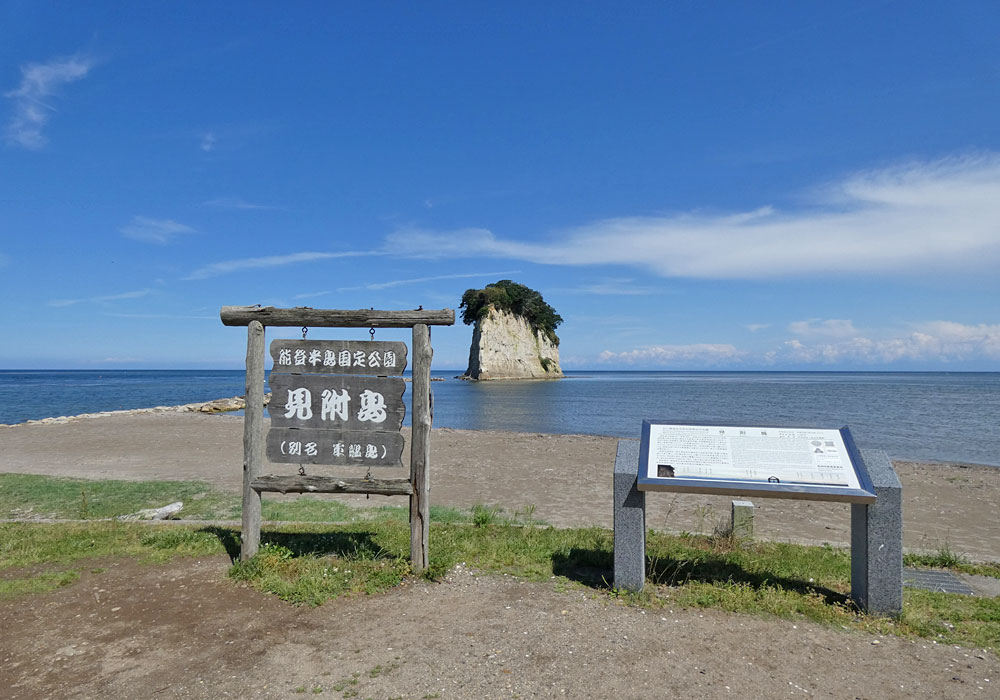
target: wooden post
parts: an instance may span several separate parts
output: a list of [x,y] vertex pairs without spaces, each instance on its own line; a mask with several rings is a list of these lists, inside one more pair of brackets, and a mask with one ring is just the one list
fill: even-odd
[[414,324],[412,332],[412,402],[413,406],[410,461],[413,492],[410,498],[411,541],[410,546],[411,569],[416,573],[423,571],[428,566],[429,514],[429,485],[428,472],[430,449],[430,433],[432,421],[430,401],[430,371],[432,355],[429,326],[425,324]]
[[264,458],[263,407],[263,387],[265,375],[265,334],[263,325],[257,320],[248,323],[248,337],[246,361],[246,400],[244,420],[244,461],[242,515],[241,561],[245,561],[257,553],[260,539],[261,519],[261,495],[251,485],[259,475]]

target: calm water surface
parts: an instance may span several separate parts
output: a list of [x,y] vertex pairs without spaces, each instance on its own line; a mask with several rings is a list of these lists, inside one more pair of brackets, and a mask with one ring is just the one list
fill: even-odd
[[[455,371],[433,373],[447,381],[433,382],[435,427],[550,433],[575,433],[638,437],[642,419],[760,424],[783,423],[850,428],[860,446],[884,448],[893,458],[981,463],[1000,467],[1000,373],[645,372],[572,372],[562,381],[474,383],[454,380]],[[0,424],[52,416],[203,401],[244,394],[243,371],[0,371]]]

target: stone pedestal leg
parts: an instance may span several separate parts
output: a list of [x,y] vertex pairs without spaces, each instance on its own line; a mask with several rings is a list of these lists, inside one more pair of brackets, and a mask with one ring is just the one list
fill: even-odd
[[862,456],[873,484],[877,499],[875,504],[851,504],[851,597],[862,610],[870,613],[898,617],[902,611],[902,493],[901,484],[885,452],[880,450],[862,450]]
[[639,442],[634,440],[619,440],[614,470],[614,588],[641,592],[645,579],[646,528],[645,515],[645,493],[637,490],[637,482],[639,459]]

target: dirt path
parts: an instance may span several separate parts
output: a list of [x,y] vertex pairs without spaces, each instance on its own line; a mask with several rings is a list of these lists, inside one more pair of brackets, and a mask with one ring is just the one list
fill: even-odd
[[[498,504],[511,511],[534,505],[536,517],[557,526],[612,525],[612,476],[616,439],[596,436],[527,434],[439,429],[432,434],[431,504],[467,507],[477,503]],[[242,488],[242,418],[230,416],[208,416],[190,413],[163,413],[90,418],[62,424],[33,424],[0,429],[0,472],[36,473],[90,478],[202,480],[235,493]],[[1000,468],[899,462],[895,464],[904,488],[904,547],[934,551],[945,546],[976,559],[1000,559]],[[850,531],[849,505],[796,500],[756,499],[755,529],[760,538],[817,543],[848,544]],[[728,517],[730,498],[698,495],[654,494],[647,499],[649,527],[665,531],[710,532],[718,520]],[[360,504],[405,503],[405,499],[348,497],[342,499]],[[352,474],[332,468],[312,467],[309,473]],[[293,473],[295,466],[273,465],[272,473]],[[384,477],[405,477],[404,470],[379,470]]]
[[227,558],[208,558],[152,567],[121,559],[59,592],[0,603],[0,696],[11,700],[47,698],[285,698],[317,694],[327,697],[390,698],[759,698],[790,697],[849,698],[996,698],[1000,677],[1000,659],[990,653],[910,640],[846,632],[799,621],[778,621],[692,610],[645,611],[618,605],[614,600],[575,585],[561,591],[554,583],[525,583],[509,577],[480,576],[458,567],[441,583],[411,582],[385,595],[336,600],[318,608],[295,608],[226,580]]

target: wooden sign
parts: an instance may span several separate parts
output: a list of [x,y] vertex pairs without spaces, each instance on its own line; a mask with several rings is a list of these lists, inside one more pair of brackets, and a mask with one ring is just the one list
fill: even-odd
[[307,428],[335,430],[362,430],[399,431],[405,414],[404,394],[406,385],[402,378],[328,376],[314,375],[294,375],[273,373],[267,378],[273,394],[269,407],[272,427]]
[[[247,325],[246,381],[241,548],[240,559],[245,562],[257,554],[260,544],[261,492],[302,493],[374,493],[410,497],[410,558],[412,572],[419,573],[428,566],[430,432],[432,424],[430,374],[432,354],[429,325],[453,325],[455,316],[452,309],[432,310],[384,311],[372,309],[350,310],[246,306],[222,308],[220,315],[225,325]],[[399,376],[407,364],[405,344],[356,341],[277,341],[271,345],[275,365],[268,381],[275,392],[269,407],[274,427],[266,437],[263,430],[265,367],[265,326],[288,327],[411,328],[413,341],[412,428],[408,479],[382,479],[309,475],[283,476],[259,474],[266,459],[294,464],[317,463],[342,459],[359,466],[400,458],[404,384]],[[320,427],[307,427],[318,410]],[[363,425],[359,434],[349,426],[351,419]],[[327,377],[332,374],[353,375],[349,377]]]
[[391,376],[400,376],[407,365],[407,346],[404,342],[331,340],[325,341],[276,339],[270,344],[270,353],[274,361],[273,372],[301,374],[337,374]]
[[307,429],[273,428],[267,434],[267,458],[274,463],[340,465],[380,467],[402,467],[401,457],[404,445],[403,436],[398,432],[386,432],[366,430],[350,431],[338,431]]

